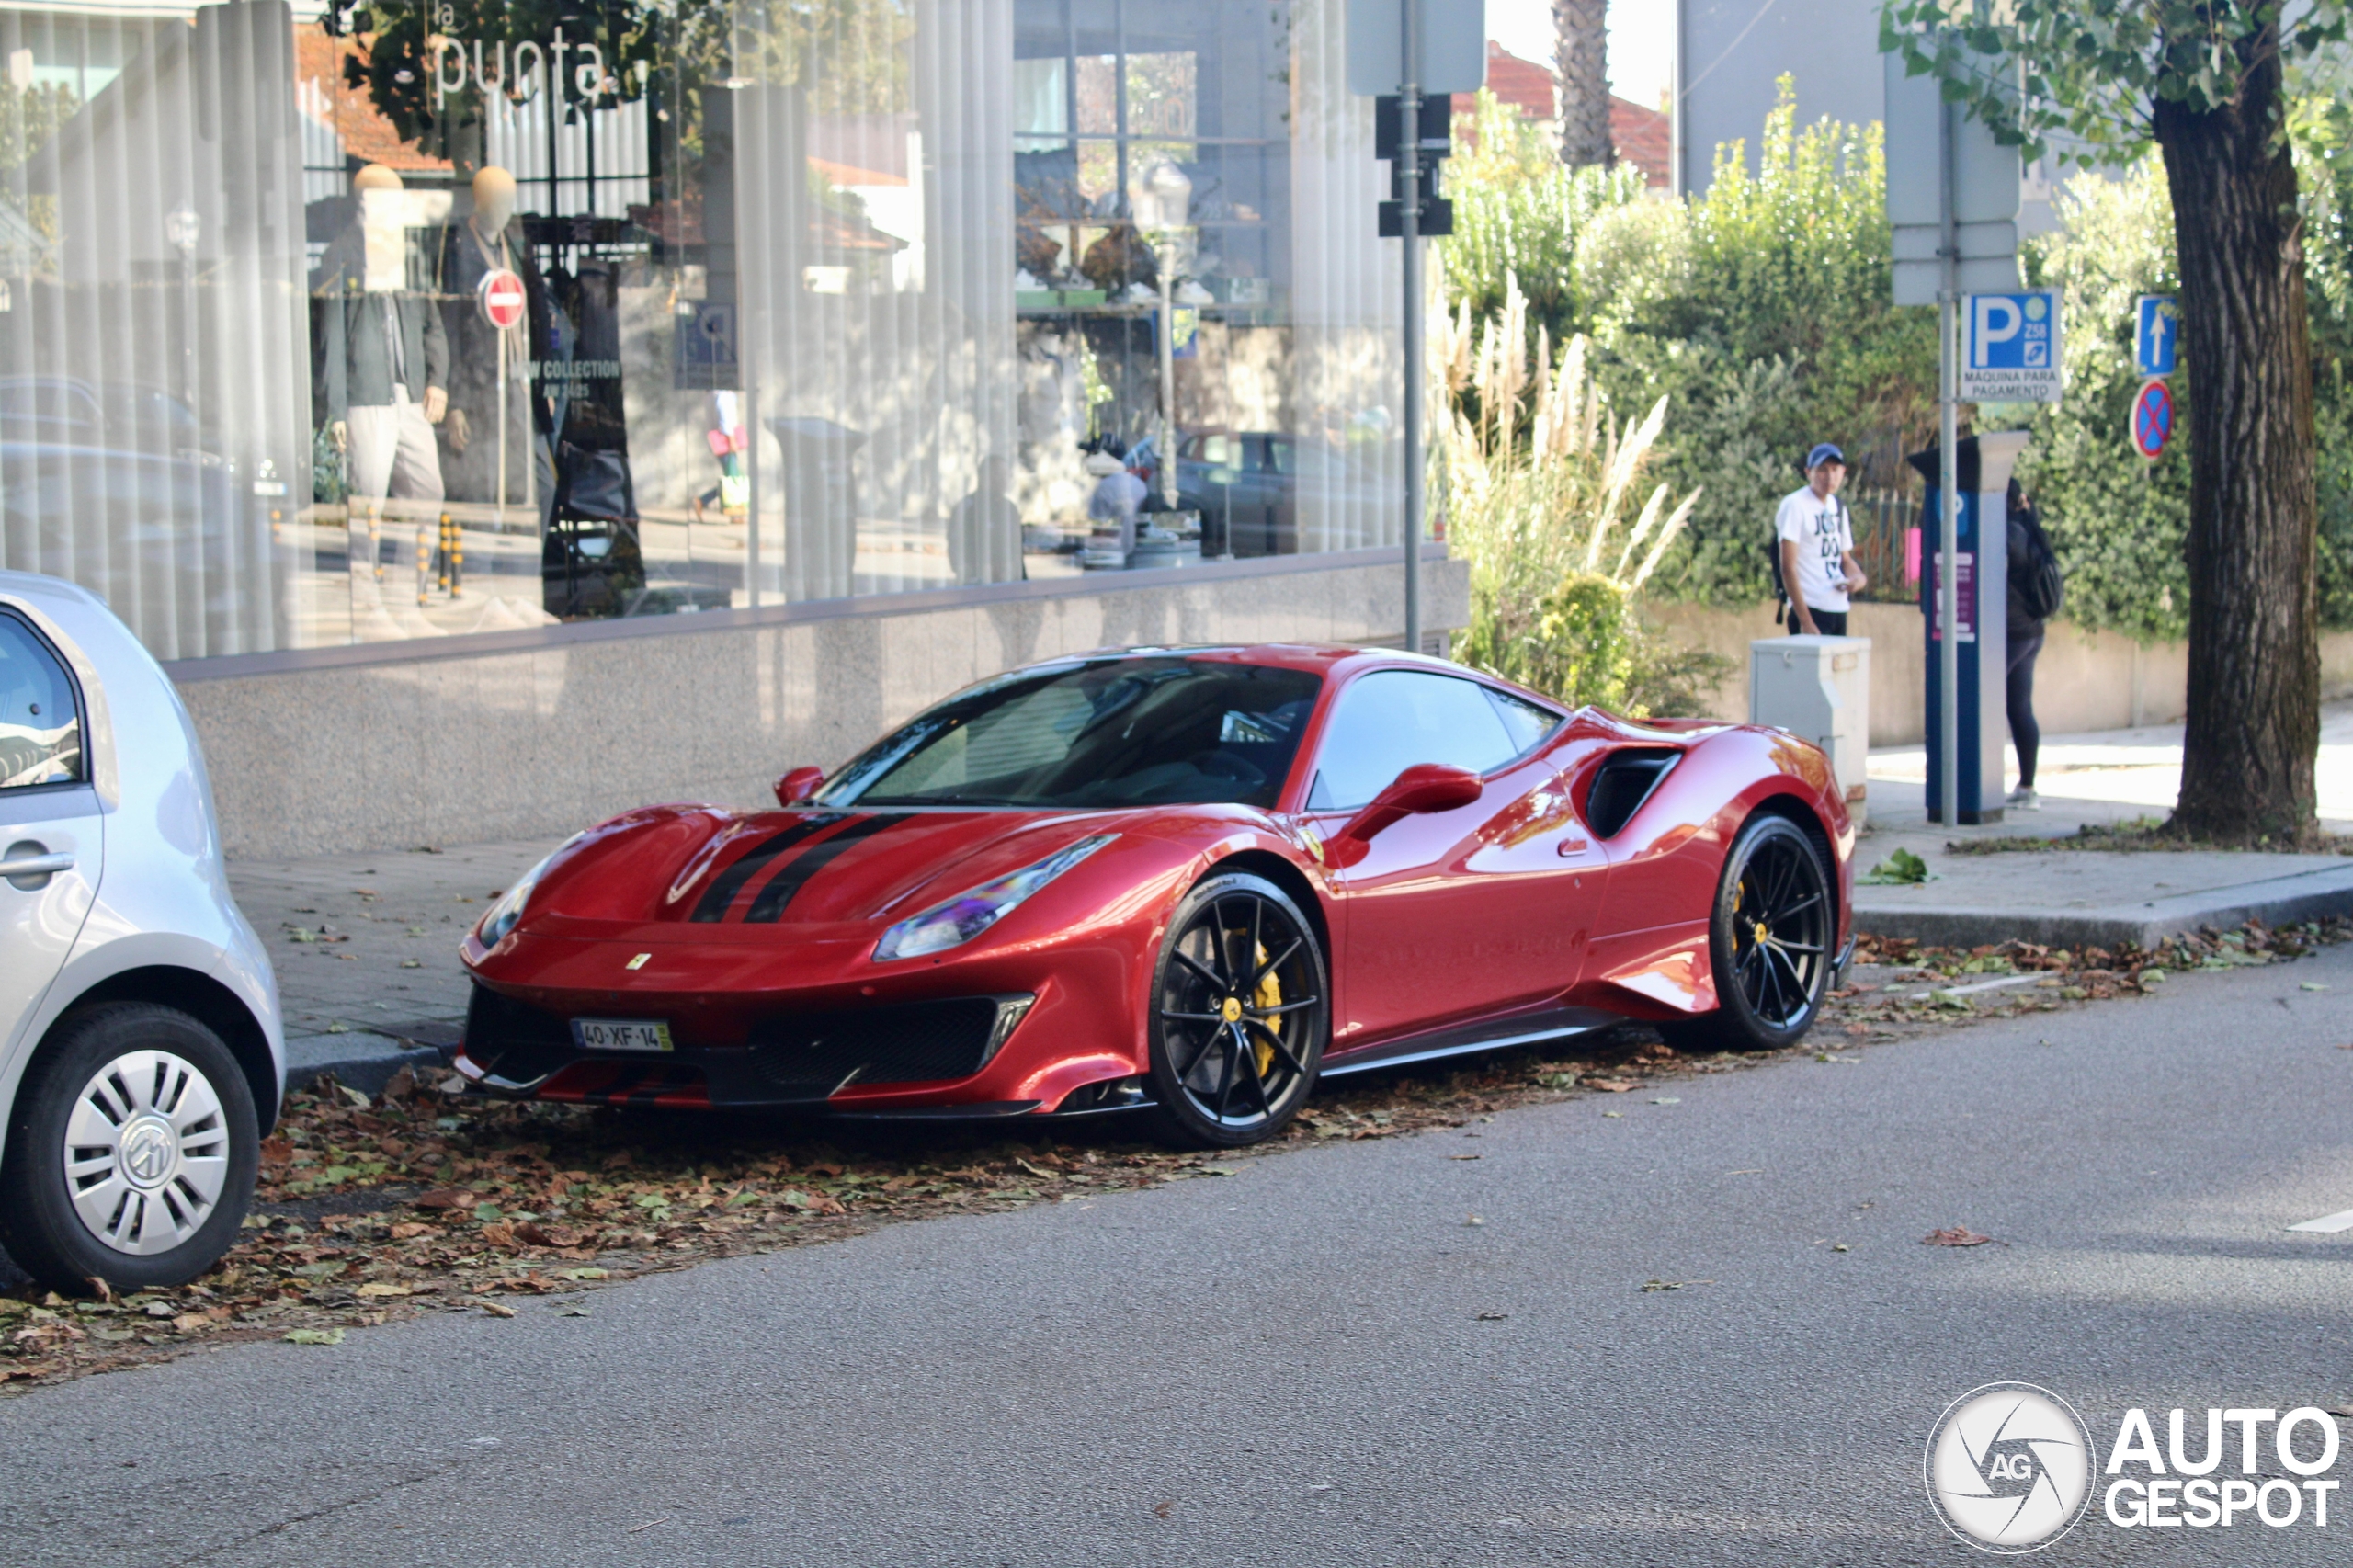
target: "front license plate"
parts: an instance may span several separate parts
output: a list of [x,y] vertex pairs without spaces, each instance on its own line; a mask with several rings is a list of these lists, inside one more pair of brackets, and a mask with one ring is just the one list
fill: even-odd
[[661,1021],[594,1019],[574,1018],[570,1025],[577,1046],[588,1051],[669,1052],[675,1050],[668,1024]]

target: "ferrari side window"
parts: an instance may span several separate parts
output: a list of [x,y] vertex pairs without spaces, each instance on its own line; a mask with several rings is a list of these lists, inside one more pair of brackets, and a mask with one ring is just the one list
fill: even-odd
[[1483,687],[1485,694],[1513,741],[1516,756],[1527,752],[1548,735],[1563,721],[1560,714],[1491,687]]
[[0,615],[0,790],[76,782],[84,778],[81,736],[73,685],[54,654],[28,627],[9,615]]
[[1484,774],[1527,748],[1517,742],[1480,684],[1463,678],[1411,671],[1380,671],[1358,679],[1343,692],[1325,732],[1309,801],[1311,809],[1350,810],[1366,804],[1408,766],[1431,763],[1457,766]]

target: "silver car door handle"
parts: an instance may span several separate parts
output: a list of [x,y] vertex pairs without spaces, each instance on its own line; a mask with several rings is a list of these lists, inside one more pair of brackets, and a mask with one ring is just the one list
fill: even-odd
[[0,861],[0,879],[26,878],[53,874],[72,869],[75,862],[74,854],[67,853],[47,853]]

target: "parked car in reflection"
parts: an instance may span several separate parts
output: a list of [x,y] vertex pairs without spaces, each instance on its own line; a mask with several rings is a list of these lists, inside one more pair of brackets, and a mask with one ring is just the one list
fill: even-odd
[[[1394,486],[1384,487],[1378,473],[1354,450],[1314,452],[1283,432],[1209,430],[1180,435],[1176,449],[1177,506],[1201,515],[1204,555],[1248,557],[1297,553],[1302,548],[1300,507],[1303,496],[1333,515],[1370,517],[1399,501]],[[1156,439],[1148,437],[1130,450],[1126,465],[1159,494],[1160,471]]]
[[63,564],[69,540],[87,540],[98,517],[109,548],[184,565],[220,557],[232,548],[232,536],[245,516],[235,464],[208,447],[205,433],[187,405],[162,388],[137,382],[88,382],[67,377],[0,376],[0,514],[15,536],[40,540],[38,561]]
[[0,377],[0,441],[55,446],[130,449],[217,465],[223,460],[209,448],[200,424],[187,404],[160,385],[133,381],[87,381],[73,377],[20,375]]

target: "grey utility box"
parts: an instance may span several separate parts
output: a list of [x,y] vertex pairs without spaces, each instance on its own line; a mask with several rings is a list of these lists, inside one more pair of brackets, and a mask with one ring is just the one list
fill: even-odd
[[1854,821],[1859,826],[1867,818],[1867,761],[1869,743],[1870,639],[1849,637],[1790,636],[1752,642],[1749,722],[1781,729],[1819,746],[1827,755]]

